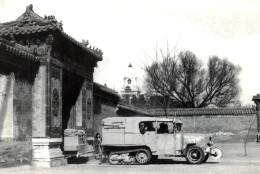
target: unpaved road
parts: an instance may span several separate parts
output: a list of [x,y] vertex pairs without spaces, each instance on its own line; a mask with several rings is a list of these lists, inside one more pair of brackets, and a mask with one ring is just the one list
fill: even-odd
[[219,173],[232,173],[236,174],[240,173],[247,174],[260,174],[260,144],[254,143],[249,143],[247,150],[247,156],[244,156],[244,151],[243,144],[235,143],[233,144],[227,143],[223,144],[217,144],[216,146],[220,147],[224,150],[224,155],[221,160],[216,161],[209,159],[207,163],[199,165],[188,165],[184,160],[184,159],[176,161],[168,160],[159,160],[153,164],[145,165],[121,165],[113,166],[106,164],[99,165],[97,161],[93,160],[86,163],[80,164],[69,164],[66,166],[45,169],[32,167],[33,166],[23,166],[19,167],[7,168],[0,169],[0,173],[28,174],[47,174],[51,173],[56,174],[89,174],[93,173],[124,174],[136,173],[144,174],[148,173],[150,174],[161,173],[159,174],[168,173],[185,173],[189,174],[198,173]]

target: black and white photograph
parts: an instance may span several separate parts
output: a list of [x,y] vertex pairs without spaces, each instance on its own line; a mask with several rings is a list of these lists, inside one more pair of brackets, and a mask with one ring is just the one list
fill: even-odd
[[93,174],[169,174],[260,174],[260,81],[257,76],[260,65],[259,47],[260,43],[260,0],[84,0],[0,0],[0,174]]

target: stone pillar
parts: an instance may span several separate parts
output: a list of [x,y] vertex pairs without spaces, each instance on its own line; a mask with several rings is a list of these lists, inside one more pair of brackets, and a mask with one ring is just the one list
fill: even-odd
[[255,102],[256,106],[257,114],[256,112],[257,122],[257,141],[259,144],[260,140],[260,94],[255,95],[257,96],[253,96],[253,101]]
[[68,164],[66,163],[68,162],[64,158],[63,152],[61,150],[60,146],[62,142],[62,138],[52,138],[46,137],[48,138],[33,138],[32,141],[33,148],[32,165],[38,167],[55,167]]
[[33,111],[32,118],[32,137],[35,137],[42,138],[46,137],[46,80],[47,82],[46,72],[47,70],[45,65],[41,65],[35,78],[34,83],[32,89],[32,113]]
[[53,67],[47,63],[40,65],[38,73],[36,76],[33,87],[33,129],[32,136],[33,134],[32,143],[33,148],[32,157],[32,165],[39,167],[49,167],[60,166],[66,164],[66,161],[60,147],[63,141],[62,136],[62,85],[62,69],[57,67]]

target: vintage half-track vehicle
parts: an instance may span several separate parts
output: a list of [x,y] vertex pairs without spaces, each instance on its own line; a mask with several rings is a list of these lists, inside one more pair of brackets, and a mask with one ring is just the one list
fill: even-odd
[[208,157],[210,156],[214,159],[218,159],[222,157],[222,150],[213,146],[212,136],[200,134],[185,134],[181,132],[182,122],[173,119],[150,117],[110,117],[102,120],[102,148],[103,154],[108,160],[111,165],[120,164],[146,164],[155,159],[172,159],[175,157],[185,157],[188,163],[193,164],[200,164],[207,161]]

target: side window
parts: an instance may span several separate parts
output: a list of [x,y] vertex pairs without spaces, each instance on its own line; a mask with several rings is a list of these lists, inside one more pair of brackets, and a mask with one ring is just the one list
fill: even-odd
[[181,130],[182,124],[178,123],[176,125],[176,133],[183,131]]
[[158,122],[158,125],[159,127],[157,131],[158,134],[173,133],[174,133],[174,127],[173,122]]
[[156,131],[155,126],[156,128],[156,122],[148,121],[144,121],[146,122],[140,122],[139,125],[139,129],[141,134],[143,134],[148,131],[154,131],[155,132]]

